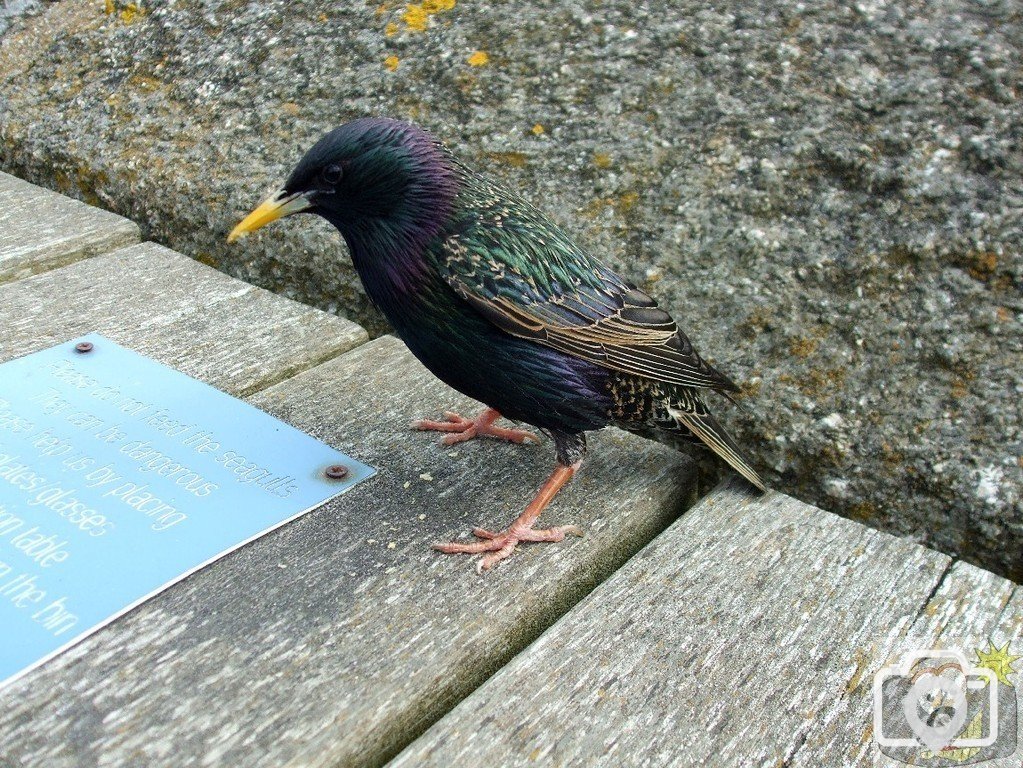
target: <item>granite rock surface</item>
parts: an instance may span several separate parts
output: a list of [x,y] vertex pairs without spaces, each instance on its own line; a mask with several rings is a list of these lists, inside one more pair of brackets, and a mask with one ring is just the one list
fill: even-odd
[[424,0],[420,3],[187,0],[136,3],[16,2],[0,21],[0,168],[133,218],[146,235],[243,279],[348,316],[379,332],[387,328],[366,300],[339,238],[323,223],[298,216],[230,248],[224,235],[323,131],[357,115],[380,114],[416,120],[444,139],[464,159],[523,193],[596,253],[670,307],[701,351],[746,386],[745,407],[724,416],[777,488],[813,503],[935,547],[1020,581],[1023,577],[1023,322],[1023,152],[1023,11],[1009,0],[767,2],[483,2]]

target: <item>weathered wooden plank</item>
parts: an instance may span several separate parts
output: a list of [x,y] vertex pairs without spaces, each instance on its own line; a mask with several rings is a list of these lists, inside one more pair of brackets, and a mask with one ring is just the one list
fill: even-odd
[[0,343],[0,363],[95,330],[113,340],[236,395],[257,391],[366,341],[367,333],[354,323],[305,306],[227,276],[161,246],[147,242],[0,287],[0,325],[5,331]]
[[140,229],[135,223],[117,215],[31,184],[8,174],[0,172],[0,283],[17,279],[138,242]]
[[143,765],[379,765],[484,680],[671,521],[693,490],[694,468],[681,454],[612,430],[595,435],[588,464],[543,517],[552,524],[575,522],[587,533],[557,545],[530,546],[484,577],[475,573],[472,558],[440,555],[428,544],[456,536],[477,523],[500,528],[516,515],[552,467],[552,448],[480,441],[450,449],[439,446],[436,435],[409,431],[408,420],[454,407],[470,413],[478,405],[442,386],[394,339],[386,336],[258,394],[251,401],[379,469],[379,475],[349,493],[192,576],[0,694],[0,756],[48,766]]
[[[832,708],[815,719],[812,731],[790,765],[813,768],[823,765],[864,766],[897,766],[905,764],[882,755],[873,738],[873,679],[879,668],[900,662],[905,654],[912,651],[939,648],[961,650],[969,661],[975,662],[974,650],[986,648],[989,639],[1000,645],[1009,641],[1011,649],[1018,653],[1023,630],[1023,605],[1019,588],[1006,580],[962,561],[950,565],[939,581],[932,597],[924,602],[915,620],[899,643],[885,654],[875,647],[857,649],[857,673],[854,685],[848,687]],[[1020,768],[1019,756],[984,762],[992,768]],[[1023,739],[1023,717],[1017,723],[1017,739]]]
[[[852,722],[836,710],[852,690],[869,696],[872,672],[903,646],[932,592],[949,569],[949,557],[823,512],[777,493],[753,500],[728,485],[712,493],[394,760],[393,767],[465,765],[789,765],[803,755],[804,741],[836,737],[859,742],[870,723],[869,712],[857,705]],[[806,755],[806,765],[844,765],[844,755]],[[976,612],[997,617],[1004,583],[1000,595]],[[955,586],[956,595],[976,595],[977,582]],[[831,714],[829,733],[818,732],[817,724]]]

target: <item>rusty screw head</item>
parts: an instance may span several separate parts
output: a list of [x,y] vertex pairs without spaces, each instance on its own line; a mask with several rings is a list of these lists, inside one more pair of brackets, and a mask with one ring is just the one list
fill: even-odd
[[94,347],[93,343],[87,341],[76,344],[75,348],[76,352],[81,353],[86,353],[92,351]]
[[347,467],[343,465],[337,464],[328,467],[325,471],[326,477],[337,480],[345,478],[350,473]]

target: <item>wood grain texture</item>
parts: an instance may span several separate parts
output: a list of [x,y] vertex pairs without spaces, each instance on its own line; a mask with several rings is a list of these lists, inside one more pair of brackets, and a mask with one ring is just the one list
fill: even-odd
[[[880,654],[873,648],[861,650],[858,659],[860,673],[854,685],[815,721],[812,731],[790,765],[808,768],[830,765],[894,768],[904,764],[882,755],[873,738],[873,704],[872,685],[874,676],[881,667],[901,663],[905,654],[918,649],[957,649],[963,652],[969,662],[977,662],[973,651],[986,648],[989,639],[999,645],[1008,642],[1015,653],[1023,653],[1023,596],[1019,587],[1004,579],[964,562],[951,562],[934,587],[933,594],[922,603],[913,623],[897,645]],[[984,761],[985,768],[1020,768],[1020,757]],[[1017,722],[1017,742],[1023,745],[1023,718]],[[1021,676],[1012,679],[1018,685]]]
[[956,564],[944,555],[838,517],[774,492],[755,500],[727,484],[709,495],[393,761],[392,767],[465,765],[660,766],[809,766],[870,765],[878,756],[870,734],[870,691],[874,671],[918,644],[968,637],[952,624],[957,616],[970,627],[992,627],[1002,613],[1013,585],[978,569]]
[[410,431],[408,421],[453,407],[469,414],[480,406],[446,388],[416,362],[398,340],[385,336],[258,394],[250,401],[380,470],[378,475],[347,494],[190,577],[0,694],[0,764],[61,766],[140,765],[348,766],[381,764],[476,687],[672,521],[692,494],[695,470],[683,455],[610,429],[593,436],[588,464],[541,518],[547,524],[578,523],[587,533],[557,545],[529,545],[486,576],[476,574],[471,557],[442,555],[428,548],[431,542],[463,535],[475,524],[503,528],[521,509],[554,465],[552,445],[518,446],[486,440],[445,449],[435,434]]
[[367,333],[358,325],[244,283],[158,245],[146,242],[0,287],[1,362],[95,331],[139,352],[230,393],[244,395],[266,387],[367,341]]
[[14,280],[138,242],[140,229],[135,223],[117,215],[31,184],[8,174],[0,172],[0,283]]

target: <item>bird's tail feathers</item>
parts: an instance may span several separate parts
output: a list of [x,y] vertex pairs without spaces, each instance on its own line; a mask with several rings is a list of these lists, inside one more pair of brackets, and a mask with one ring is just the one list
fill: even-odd
[[761,491],[766,491],[766,485],[758,473],[754,470],[733,440],[715,418],[709,413],[699,413],[668,407],[669,414],[697,437],[736,471]]

